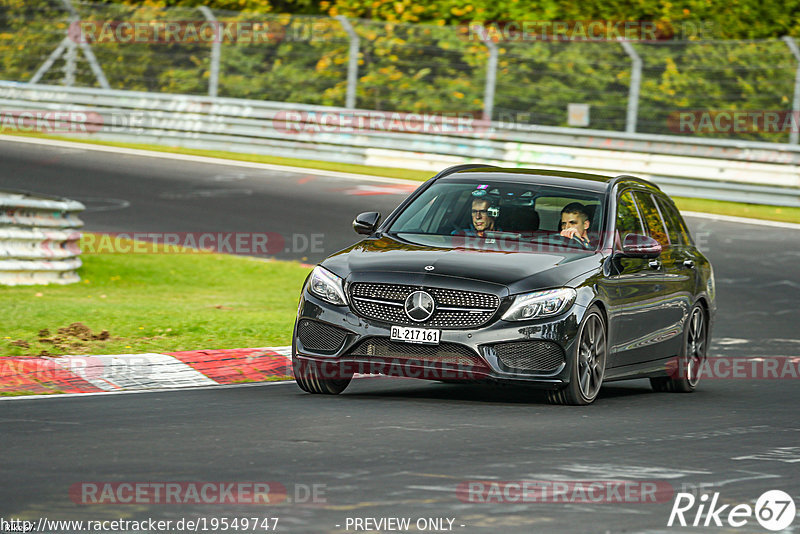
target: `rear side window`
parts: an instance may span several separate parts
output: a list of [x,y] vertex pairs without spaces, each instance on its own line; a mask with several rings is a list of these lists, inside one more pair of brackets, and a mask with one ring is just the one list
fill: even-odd
[[651,195],[647,193],[637,191],[635,194],[636,201],[638,206],[641,211],[650,236],[657,241],[664,247],[670,246],[670,242],[660,213],[657,208]]
[[625,191],[619,198],[617,209],[616,232],[615,238],[618,244],[618,248],[621,248],[621,244],[624,240],[625,236],[629,234],[645,234],[643,226],[634,202],[631,191]]
[[688,229],[685,224],[677,209],[672,202],[660,197],[656,197],[657,202],[665,221],[671,242],[674,244],[691,245],[692,241]]

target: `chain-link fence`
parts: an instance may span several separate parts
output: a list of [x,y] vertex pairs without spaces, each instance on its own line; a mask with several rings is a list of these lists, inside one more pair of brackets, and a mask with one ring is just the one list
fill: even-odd
[[[800,106],[800,78],[793,40],[746,41],[668,40],[663,41],[495,40],[478,38],[470,27],[402,24],[338,18],[211,11],[204,8],[161,8],[48,0],[0,0],[0,78],[7,80],[171,93],[199,94],[389,111],[465,113],[507,122],[556,126],[582,126],[601,130],[746,139],[797,143],[797,117]],[[570,119],[568,104],[581,104],[581,117]],[[750,112],[739,124],[730,112]],[[763,124],[765,114],[773,114],[774,124]]]

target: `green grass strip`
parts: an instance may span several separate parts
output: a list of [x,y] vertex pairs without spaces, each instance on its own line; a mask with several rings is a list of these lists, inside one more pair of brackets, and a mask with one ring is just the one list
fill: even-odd
[[[0,287],[0,306],[3,310],[0,346],[1,356],[84,354],[112,354],[278,346],[290,345],[294,317],[303,281],[311,269],[296,262],[270,261],[227,255],[185,251],[181,253],[124,254],[120,253],[82,254],[81,283],[67,285]],[[68,328],[72,323],[81,323],[88,331],[80,327]]]

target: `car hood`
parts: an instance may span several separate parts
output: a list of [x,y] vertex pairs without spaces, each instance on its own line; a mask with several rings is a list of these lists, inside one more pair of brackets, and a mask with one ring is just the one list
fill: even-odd
[[506,286],[511,294],[541,288],[564,286],[580,275],[601,268],[602,256],[599,252],[565,249],[552,247],[546,252],[531,250],[512,243],[486,244],[481,240],[473,238],[471,244],[455,236],[415,236],[407,238],[384,237],[366,239],[329,257],[321,265],[345,279],[356,273],[360,279],[372,273],[412,273],[416,275],[426,274],[476,280]]

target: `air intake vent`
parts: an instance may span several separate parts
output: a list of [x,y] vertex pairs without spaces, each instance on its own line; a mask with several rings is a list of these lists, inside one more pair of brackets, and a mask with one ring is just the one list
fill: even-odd
[[427,362],[443,363],[467,366],[474,366],[485,367],[484,363],[480,357],[468,347],[453,343],[443,343],[439,345],[428,345],[399,342],[392,342],[385,338],[371,338],[358,344],[348,355],[350,356],[405,360],[417,360]]
[[549,341],[525,341],[519,342],[505,343],[494,345],[493,348],[502,366],[508,371],[516,371],[520,370],[529,371],[551,372],[557,370],[565,361],[564,352],[559,344]]
[[323,323],[306,319],[301,319],[297,327],[298,338],[303,348],[310,351],[326,353],[335,353],[340,349],[344,343],[347,333],[345,330]]

